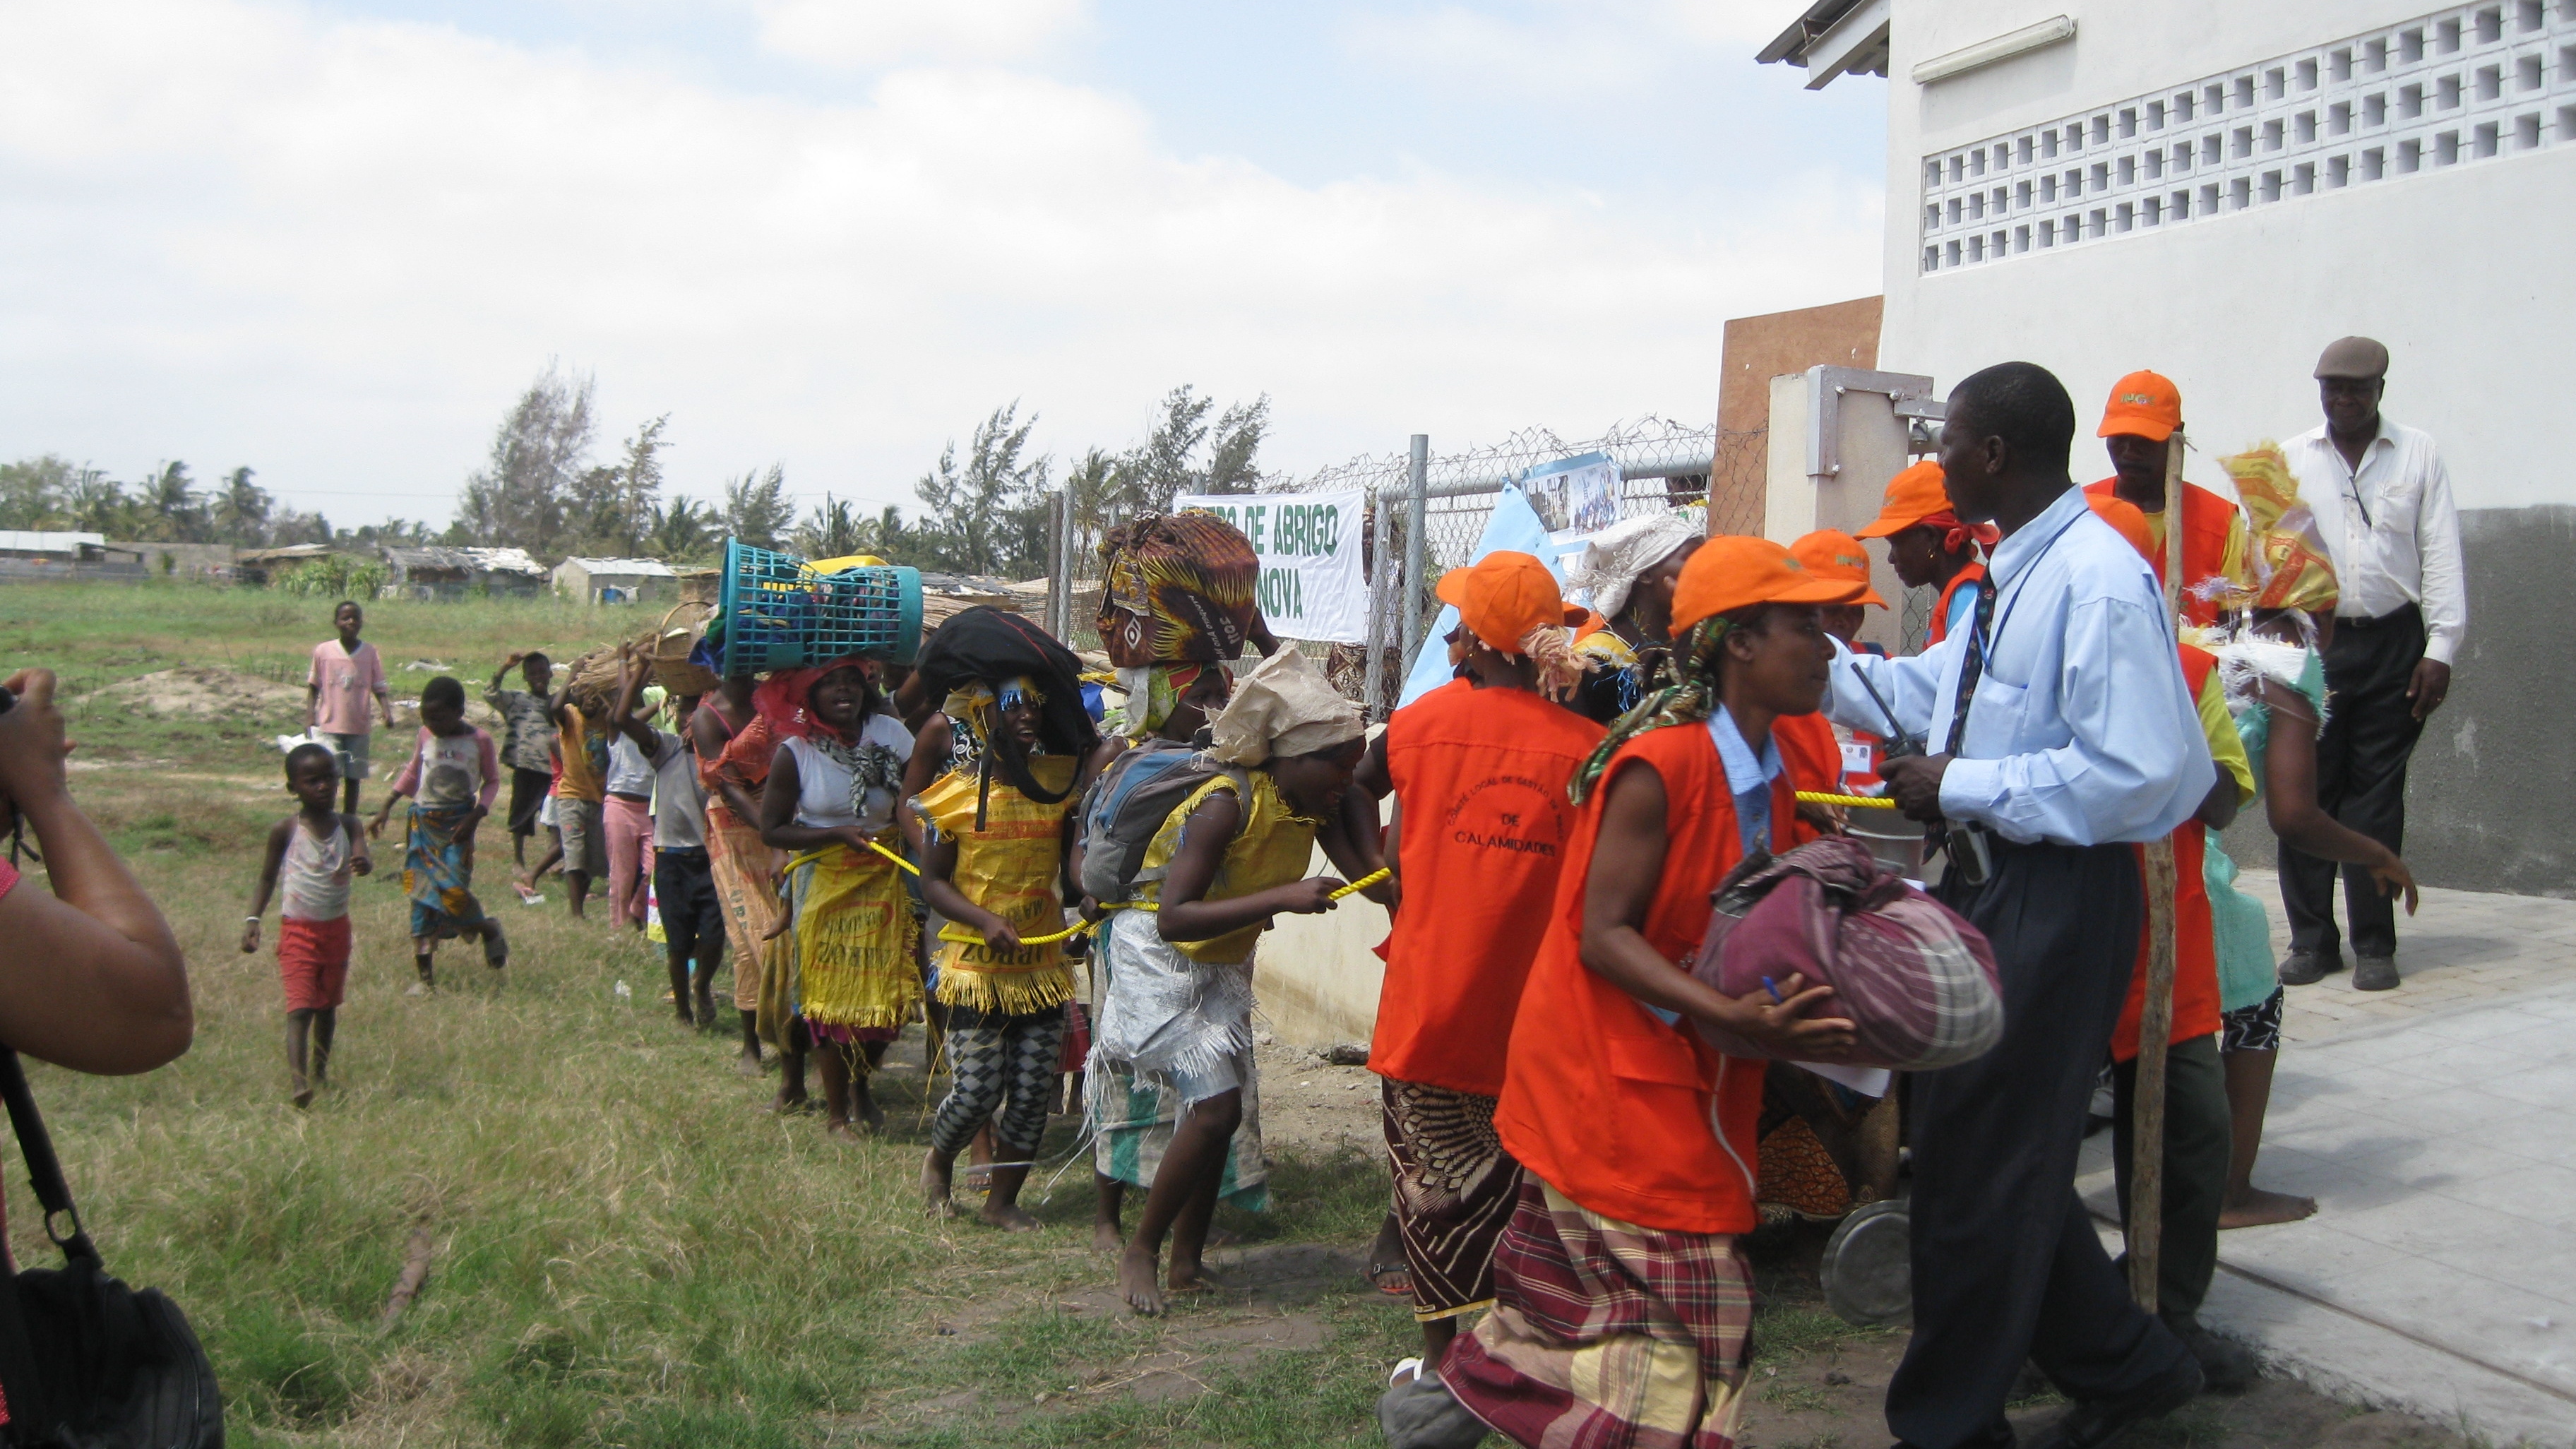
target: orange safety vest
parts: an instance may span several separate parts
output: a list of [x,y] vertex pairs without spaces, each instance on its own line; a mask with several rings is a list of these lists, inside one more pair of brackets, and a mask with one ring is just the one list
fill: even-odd
[[[2212,913],[2204,875],[2206,827],[2195,818],[2180,825],[2172,835],[2177,873],[2176,908],[2176,948],[2172,1022],[2168,1043],[2180,1043],[2216,1033],[2221,1027],[2221,1000],[2217,972]],[[2124,1006],[2110,1044],[2115,1060],[2130,1061],[2138,1055],[2152,927],[2142,922],[2140,948]],[[2192,697],[2196,700],[2216,661],[2213,655],[2192,645],[2180,645],[2180,663]],[[2144,845],[2133,847],[2139,853],[2142,873]]]
[[[1579,815],[1551,912],[1514,1022],[1496,1123],[1505,1149],[1537,1177],[1586,1209],[1655,1230],[1704,1234],[1749,1232],[1756,1226],[1755,1167],[1765,1062],[1722,1056],[1687,1023],[1667,1024],[1581,961],[1586,887],[1604,801],[1619,772],[1643,761],[1660,774],[1667,796],[1667,854],[1642,933],[1659,955],[1676,962],[1699,947],[1711,912],[1710,893],[1742,854],[1733,802],[1716,744],[1703,724],[1656,729],[1623,745]],[[1794,786],[1786,770],[1772,787],[1775,830],[1794,816]]]
[[[2184,485],[2183,525],[2185,530],[2183,545],[2184,578],[2181,604],[2186,619],[2199,626],[2215,624],[2219,606],[2190,592],[2194,585],[2225,573],[2228,541],[2237,516],[2236,505],[2214,492],[2187,481]],[[2087,485],[2085,493],[2095,496],[2115,496],[2116,477]],[[2165,583],[2166,550],[2158,548],[2152,561],[2160,584]]]
[[1972,561],[1964,566],[1942,589],[1934,611],[1929,623],[1928,644],[1938,644],[1947,637],[1947,621],[1952,611],[1954,595],[1963,587],[1972,588],[1987,576],[1984,563]]

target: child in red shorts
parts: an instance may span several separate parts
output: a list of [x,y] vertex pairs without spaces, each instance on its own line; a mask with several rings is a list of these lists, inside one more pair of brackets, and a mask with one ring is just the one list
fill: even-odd
[[337,1008],[342,1003],[352,946],[348,906],[352,877],[372,872],[365,836],[355,816],[334,811],[339,782],[337,760],[326,745],[306,742],[290,751],[284,763],[288,789],[302,807],[272,829],[240,946],[245,954],[258,950],[260,922],[284,875],[277,960],[288,1009],[287,1048],[295,1106],[305,1108],[326,1078]]

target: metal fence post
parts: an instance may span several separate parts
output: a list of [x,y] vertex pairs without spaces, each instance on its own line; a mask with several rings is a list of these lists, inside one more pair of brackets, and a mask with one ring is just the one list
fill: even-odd
[[1066,578],[1066,522],[1070,514],[1068,494],[1061,489],[1050,494],[1048,542],[1048,566],[1049,584],[1047,596],[1045,629],[1059,641],[1065,640],[1069,632],[1069,596]]
[[1372,488],[1369,492],[1369,535],[1371,542],[1369,593],[1364,650],[1363,702],[1365,718],[1374,721],[1381,717],[1381,687],[1388,589],[1392,566],[1392,539],[1384,488]]
[[1408,670],[1417,652],[1424,623],[1420,603],[1425,563],[1427,508],[1428,435],[1415,434],[1410,438],[1408,534],[1401,594],[1403,658],[1398,668]]

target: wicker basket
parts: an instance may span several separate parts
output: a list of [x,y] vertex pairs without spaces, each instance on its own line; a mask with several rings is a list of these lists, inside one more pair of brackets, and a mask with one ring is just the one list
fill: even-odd
[[[663,688],[674,696],[703,695],[717,690],[723,681],[716,673],[688,660],[717,609],[712,599],[687,598],[670,610],[657,628],[636,641]],[[716,572],[705,572],[711,591]],[[684,579],[684,591],[692,581]]]
[[708,605],[710,610],[720,602],[722,571],[714,568],[683,570],[678,575],[679,598],[685,603]]
[[567,688],[571,701],[587,715],[600,719],[615,701],[618,683],[618,650],[613,646],[599,646],[579,656],[568,666],[569,680]]

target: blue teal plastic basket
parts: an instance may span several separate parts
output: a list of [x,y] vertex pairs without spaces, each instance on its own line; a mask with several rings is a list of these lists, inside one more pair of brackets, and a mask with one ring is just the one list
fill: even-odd
[[723,641],[723,674],[733,677],[799,667],[856,654],[904,665],[914,662],[922,625],[922,592],[918,570],[906,567],[856,567],[819,575],[797,556],[727,540],[718,614]]

